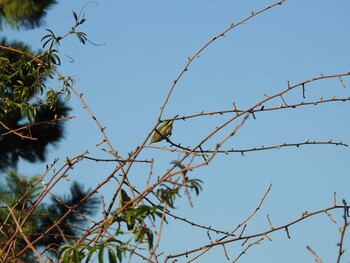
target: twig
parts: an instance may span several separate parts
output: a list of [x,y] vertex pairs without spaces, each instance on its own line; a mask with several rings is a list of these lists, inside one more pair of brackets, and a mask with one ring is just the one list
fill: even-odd
[[[31,249],[36,255],[40,260],[43,263],[45,263],[46,262],[39,252],[37,251],[33,245],[29,240],[26,235],[23,231],[22,227],[19,223],[16,217],[13,212],[12,208],[8,207],[8,209],[16,225],[16,231],[19,231],[25,241]],[[15,232],[14,235],[16,234]]]
[[349,223],[347,219],[349,216],[349,208],[345,200],[343,200],[344,210],[343,216],[344,222],[343,227],[340,227],[339,232],[340,230],[340,241],[337,245],[339,246],[339,250],[338,254],[337,263],[340,263],[341,258],[344,253],[345,253],[345,249],[343,249],[343,244],[346,230],[350,223]]
[[315,257],[315,261],[319,263],[323,263],[323,262],[316,253],[312,250],[310,246],[307,245],[306,247],[309,252]]
[[224,254],[227,260],[231,260],[230,259],[227,253],[226,249],[225,244],[222,244],[223,250],[224,250]]
[[251,243],[238,255],[234,261],[231,262],[233,263],[237,262],[240,257],[246,253],[248,249],[255,245],[260,244],[260,242],[264,240],[264,238],[261,238],[255,241],[256,242]]
[[[254,211],[244,220],[233,230],[227,235],[222,238],[221,238],[207,246],[205,246],[199,249],[199,250],[203,250],[202,252],[193,258],[189,261],[187,262],[190,262],[194,260],[208,251],[214,246],[219,245],[217,244],[222,244],[227,243],[223,241],[226,239],[226,238],[232,236],[243,224],[243,226],[242,230],[240,234],[235,240],[239,240],[243,239],[242,236],[245,230],[247,225],[246,224],[257,212],[261,207],[266,197],[271,189],[272,185],[271,183],[268,188],[265,192],[258,205]],[[193,250],[193,252],[199,251],[197,250]],[[187,251],[188,255],[189,253],[188,252],[190,251]],[[246,239],[246,240],[247,241],[249,238]]]
[[204,250],[201,254],[211,248],[218,245],[230,243],[239,241],[240,240],[246,240],[258,237],[266,236],[268,234],[279,231],[283,229],[287,229],[291,226],[300,222],[301,221],[305,220],[308,218],[313,217],[318,214],[324,213],[324,211],[330,211],[336,209],[345,209],[349,210],[350,206],[333,206],[328,208],[319,210],[311,213],[304,214],[300,217],[299,218],[284,225],[270,229],[264,232],[254,234],[245,236],[240,236],[227,240],[223,240],[219,242],[215,242],[201,247],[190,250],[187,250],[186,252],[170,255],[167,256],[165,262],[170,259],[173,258],[177,258],[183,256],[187,256],[193,253],[200,251]]
[[267,215],[267,217],[270,227],[270,229],[274,229],[274,228],[270,219],[269,215]]
[[209,46],[218,39],[223,36],[237,26],[245,24],[247,21],[264,12],[274,7],[282,4],[286,0],[281,0],[267,7],[262,9],[257,12],[252,12],[251,15],[242,20],[235,24],[233,23],[226,29],[217,35],[215,36],[197,51],[193,56],[188,58],[188,62],[174,81],[168,93],[162,106],[161,107],[158,119],[158,124],[161,117],[171,95],[176,85],[183,75],[184,73],[188,71],[190,65],[194,60],[198,58],[201,53]]
[[30,130],[31,127],[40,125],[52,123],[52,122],[63,121],[68,120],[74,118],[74,116],[69,116],[67,117],[62,117],[55,119],[44,121],[32,123],[27,124],[19,128],[15,129],[11,129],[5,125],[5,124],[0,121],[0,124],[9,131],[1,134],[0,136],[5,136],[9,134],[14,133],[24,139],[37,140],[37,138],[34,138],[30,136],[29,137],[18,133],[19,131],[27,129]]
[[155,252],[159,245],[161,237],[162,230],[163,228],[163,224],[165,220],[166,210],[167,210],[167,206],[165,203],[164,208],[162,214],[162,215],[159,226],[157,233],[157,239],[156,243],[150,251],[150,256],[149,260],[151,259],[152,255],[153,255],[156,261],[157,262],[158,262],[157,258],[157,254],[156,256]]

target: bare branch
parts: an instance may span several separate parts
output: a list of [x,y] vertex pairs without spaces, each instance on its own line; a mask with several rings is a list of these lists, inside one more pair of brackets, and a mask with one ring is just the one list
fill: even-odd
[[306,247],[309,252],[315,257],[315,261],[319,263],[323,263],[323,262],[315,252],[307,245]]

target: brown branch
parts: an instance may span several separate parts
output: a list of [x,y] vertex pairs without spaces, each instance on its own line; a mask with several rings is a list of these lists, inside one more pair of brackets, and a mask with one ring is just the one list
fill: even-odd
[[161,239],[161,235],[163,227],[163,224],[165,220],[166,211],[167,209],[167,205],[165,204],[162,212],[162,216],[160,222],[157,233],[157,239],[156,243],[150,251],[150,256],[147,262],[150,262],[152,255],[155,259],[157,263],[158,261],[157,256],[155,252],[156,252],[156,250],[159,246],[160,241]]
[[227,260],[231,260],[230,259],[227,252],[225,245],[226,244],[222,244],[223,250],[224,250],[224,254]]
[[315,261],[319,263],[323,263],[323,262],[317,254],[312,250],[310,246],[307,245],[306,247],[309,252],[315,257]]
[[[261,207],[271,189],[272,185],[271,183],[268,188],[265,192],[258,205],[252,213],[227,235],[208,245],[201,247],[201,248],[190,251],[186,251],[186,255],[188,256],[190,254],[198,251],[203,250],[202,252],[195,256],[192,260],[193,260],[201,256],[215,246],[221,244],[225,244],[225,242],[223,242],[226,238],[232,236],[243,224],[243,226],[242,230],[240,234],[235,240],[239,240],[243,239],[242,236],[245,230],[247,225],[246,224],[257,212]],[[177,254],[176,256],[172,255],[167,256],[165,262],[169,259],[171,258],[178,257],[178,255],[184,256],[183,255],[185,254]],[[249,237],[245,240],[248,241]]]
[[106,159],[91,157],[87,156],[83,156],[84,159],[86,159],[98,162],[122,162],[127,163],[127,162],[144,163],[151,163],[151,160],[146,160],[148,159],[142,160],[134,160],[121,158],[119,159]]
[[13,130],[7,126],[2,122],[0,120],[0,124],[7,130],[9,131],[0,135],[3,136],[11,133],[13,133],[22,138],[22,139],[37,140],[37,138],[33,138],[30,136],[26,136],[21,134],[14,130]]
[[175,79],[160,109],[160,111],[157,124],[158,125],[163,113],[163,112],[174,89],[179,80],[181,79],[185,72],[189,70],[189,67],[194,60],[197,59],[204,50],[219,38],[224,37],[225,34],[238,26],[245,24],[247,21],[264,12],[272,8],[282,4],[286,0],[281,0],[267,7],[262,9],[257,12],[252,12],[251,15],[236,23],[232,23],[229,27],[217,35],[215,36],[197,51],[193,56],[188,58],[188,61],[185,66],[180,73]]
[[[265,146],[243,149],[232,149],[234,148],[223,150],[217,150],[216,153],[221,153],[225,154],[232,153],[238,153],[243,154],[247,152],[263,151],[268,150],[274,150],[286,147],[297,147],[308,145],[331,145],[348,147],[349,145],[344,143],[340,141],[340,142],[337,141],[335,142],[331,140],[325,141],[313,141],[305,140],[307,141],[296,143],[286,143],[269,146]],[[191,152],[195,153],[201,153],[203,154],[214,153],[215,150],[209,150],[211,149],[207,150],[200,150],[202,151],[195,150]],[[170,148],[159,147],[151,146],[146,146],[149,148],[154,148],[168,151],[179,151]],[[188,151],[192,150],[188,148],[184,148]],[[177,146],[179,145],[173,144]]]
[[[108,176],[106,180],[96,188],[87,195],[87,198],[92,195],[94,190],[96,190],[107,182],[108,182],[111,177],[120,169],[122,173],[122,178],[119,183],[116,189],[115,193],[118,193],[125,181],[129,187],[131,192],[133,193],[133,189],[127,178],[127,174],[130,169],[132,164],[134,163],[132,157],[135,156],[135,160],[141,148],[136,148],[135,152],[129,155],[129,159],[127,159],[132,161],[122,162],[118,160],[122,159],[118,156],[118,151],[115,151],[104,130],[105,129],[100,123],[86,103],[82,98],[83,94],[79,94],[64,76],[53,66],[49,67],[49,65],[35,56],[31,54],[25,52],[11,47],[7,47],[0,45],[0,49],[3,49],[22,54],[31,58],[39,63],[48,67],[59,77],[59,79],[63,81],[65,86],[76,96],[83,106],[88,113],[90,115],[102,134],[103,140],[108,146],[110,150],[109,151],[114,157],[117,160],[118,164],[117,168],[114,170],[112,175]],[[108,216],[114,203],[116,199],[112,199],[106,212]],[[95,236],[97,241],[101,235],[102,235],[103,231],[107,231],[103,228],[101,228],[102,232]],[[123,167],[127,164],[125,163],[129,163],[126,172]],[[72,211],[70,210],[63,216],[65,217]]]
[[[240,110],[234,107],[234,109],[214,111],[212,112],[202,112],[186,116],[180,116],[171,120],[184,120],[192,118],[208,116],[229,114],[232,113],[236,113],[236,118],[247,112],[252,113],[281,110],[293,108],[292,109],[303,106],[314,106],[320,104],[334,102],[343,102],[350,101],[350,97],[346,97],[340,98],[333,97],[329,99],[320,98],[319,100],[313,101],[308,101],[304,102],[304,101],[298,103],[286,105],[280,105],[276,107],[267,107],[262,105],[268,101],[281,96],[289,91],[298,87],[304,87],[305,84],[329,78],[336,78],[350,76],[350,72],[328,75],[324,75],[317,77],[312,78],[296,84],[288,88],[281,92],[279,92],[271,96],[266,95],[264,100],[245,110]],[[171,119],[166,119],[163,121],[167,121]]]
[[270,229],[274,229],[274,228],[270,219],[269,215],[267,215],[267,218],[269,223]]
[[[150,137],[152,133],[157,127],[161,121],[162,114],[175,87],[177,82],[180,80],[184,73],[188,70],[189,66],[192,62],[194,60],[209,46],[215,41],[219,38],[224,36],[228,32],[234,28],[245,23],[246,22],[256,16],[278,5],[281,5],[286,0],[281,0],[271,5],[266,7],[255,13],[254,12],[249,16],[239,22],[235,24],[231,24],[228,28],[216,36],[200,48],[193,56],[189,58],[187,63],[183,69],[180,73],[176,78],[167,95],[162,105],[158,116],[158,120],[145,139],[142,143],[141,146],[136,149],[133,153],[133,158],[136,159],[139,154],[146,144]],[[130,170],[132,163],[131,161],[126,169],[126,174]],[[174,166],[163,176],[167,176],[175,168]],[[208,137],[198,145],[195,149],[200,147],[205,141],[209,139]],[[233,120],[231,120],[221,126],[224,127]],[[184,159],[190,154],[194,152],[192,151],[185,155]],[[206,160],[204,163],[208,163]]]
[[[43,263],[45,263],[46,262],[41,255],[35,248],[31,242],[29,240],[23,230],[12,210],[12,208],[8,207],[8,209],[16,225],[16,233],[18,230],[27,244],[40,260]],[[16,234],[15,232],[14,236]]]
[[344,211],[343,215],[344,223],[342,227],[341,226],[339,230],[340,232],[340,242],[337,244],[339,247],[338,257],[336,262],[339,263],[340,263],[341,258],[344,253],[345,253],[345,249],[343,249],[343,246],[345,234],[347,228],[350,224],[347,219],[349,216],[349,208],[345,200],[343,200],[343,207]]
[[37,138],[29,137],[18,133],[19,131],[24,130],[30,130],[30,127],[46,124],[52,123],[53,122],[69,120],[69,119],[76,118],[73,116],[69,116],[67,117],[62,117],[55,119],[44,121],[32,123],[27,124],[21,127],[16,129],[12,129],[8,127],[3,123],[0,120],[0,123],[4,128],[8,130],[8,132],[2,133],[0,136],[4,136],[9,134],[14,133],[24,139],[37,140]]
[[260,244],[260,242],[264,240],[264,238],[261,238],[259,239],[254,242],[249,244],[237,257],[234,261],[231,262],[233,263],[237,262],[239,258],[247,252],[247,250],[251,248],[252,246]]
[[339,80],[343,88],[346,88],[346,86],[343,81],[342,77],[339,77]]
[[0,49],[4,49],[13,52],[18,53],[31,58],[35,61],[50,68],[59,78],[59,79],[63,81],[65,86],[71,90],[81,103],[86,111],[87,111],[99,129],[103,137],[103,141],[107,144],[110,149],[110,151],[117,159],[118,157],[117,152],[115,151],[106,134],[104,131],[105,129],[100,123],[86,103],[83,99],[81,94],[78,93],[75,89],[65,78],[57,69],[53,66],[50,67],[47,63],[37,57],[36,56],[21,50],[16,49],[12,47],[8,47],[1,45],[0,44]]
[[[324,209],[319,210],[311,213],[304,213],[301,217],[290,222],[284,225],[270,229],[264,232],[254,234],[245,236],[241,235],[232,239],[227,240],[223,240],[219,242],[215,242],[210,244],[180,253],[167,256],[165,262],[170,259],[172,258],[176,258],[189,255],[195,253],[199,251],[207,251],[207,250],[212,248],[212,247],[220,245],[239,241],[240,240],[244,240],[246,241],[253,238],[262,237],[274,232],[276,232],[284,229],[288,229],[289,227],[307,219],[323,213],[326,211],[330,211],[336,209],[350,209],[350,206],[346,206],[342,205],[344,206],[334,206]],[[222,238],[223,239],[226,237]]]

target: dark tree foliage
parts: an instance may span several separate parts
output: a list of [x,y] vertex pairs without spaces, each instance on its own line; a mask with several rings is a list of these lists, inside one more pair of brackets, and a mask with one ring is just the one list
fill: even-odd
[[[58,91],[46,86],[46,80],[53,77],[54,67],[61,64],[55,50],[34,53],[27,45],[21,42],[8,42],[4,37],[0,42],[0,108],[0,173],[10,168],[15,168],[19,160],[23,159],[30,162],[44,161],[48,145],[56,145],[64,136],[64,121],[60,121],[61,116],[67,116],[70,109],[61,97],[66,94],[64,100],[69,100],[69,91],[64,89]],[[77,240],[84,231],[84,227],[88,222],[85,216],[93,216],[98,208],[99,200],[94,196],[87,197],[91,190],[84,190],[83,186],[76,182],[72,183],[69,193],[62,196],[54,195],[50,192],[51,198],[46,204],[43,198],[48,193],[41,178],[37,175],[29,178],[20,176],[15,172],[8,172],[3,177],[4,181],[0,181],[0,251],[4,252],[0,260],[6,257],[7,262],[36,262],[38,254],[35,250],[52,252],[44,258],[49,259],[52,254],[58,255],[62,246]],[[28,29],[41,25],[48,8],[55,4],[56,0],[0,0],[0,30],[5,24],[16,30],[21,28]],[[28,243],[32,245],[31,249],[27,249]]]
[[[38,249],[44,247],[54,254],[56,254],[60,246],[79,237],[80,231],[88,221],[83,217],[93,215],[98,207],[99,201],[97,197],[93,196],[83,201],[82,199],[87,195],[90,190],[84,190],[81,184],[74,182],[70,189],[70,193],[60,197],[52,198],[48,204],[40,203],[23,226],[22,229],[31,242],[41,236],[45,236],[33,245]],[[12,214],[17,218],[24,218],[32,208],[41,191],[43,186],[39,184],[34,185],[38,178],[37,176],[28,178],[21,176],[14,172],[8,172],[5,177],[5,182],[0,187],[0,225],[2,229],[0,233],[0,248],[5,246],[9,238],[13,235],[17,228],[9,209],[12,209]],[[16,241],[16,253],[20,252],[27,244],[23,238],[19,236]],[[19,257],[25,262],[30,262],[34,256],[33,251],[28,250]],[[69,213],[62,221],[61,219],[69,209],[73,209],[76,213]],[[47,230],[54,225],[56,226],[49,231]]]
[[[45,247],[51,244],[58,249],[58,246],[65,243],[64,237],[68,241],[76,240],[81,232],[79,230],[87,221],[84,216],[93,216],[99,205],[100,201],[97,197],[93,196],[83,202],[80,201],[88,194],[90,190],[84,190],[81,184],[74,182],[71,187],[69,195],[65,194],[64,196],[57,196],[57,198],[51,198],[51,204],[44,206],[48,216],[43,217],[41,221],[41,229],[47,229],[64,217],[64,218],[59,225],[59,228],[55,227],[38,242]],[[76,212],[70,213],[65,217],[64,216],[70,209]]]
[[[51,122],[40,125],[35,125],[26,130],[27,135],[31,135],[33,138],[37,138],[37,140],[32,140],[24,139],[13,133],[0,137],[0,170],[4,170],[10,167],[15,167],[20,158],[21,158],[30,162],[44,161],[47,147],[50,143],[54,145],[63,138],[63,122]],[[50,110],[47,106],[42,106],[40,107],[34,120],[38,122],[53,120],[56,114],[63,115],[67,115],[69,108],[65,106],[63,102],[58,101],[57,106],[55,111]],[[13,130],[23,126],[21,123],[24,118],[19,114],[13,113],[14,114],[9,114],[0,117],[1,120],[5,125]],[[0,134],[6,131],[0,126]]]
[[[0,128],[0,157],[0,170],[4,170],[10,167],[15,167],[20,158],[31,162],[44,161],[47,147],[50,143],[54,145],[63,138],[64,132],[64,126],[63,122],[53,121],[48,123],[47,121],[54,120],[56,116],[67,116],[70,109],[62,100],[55,101],[54,107],[50,107],[44,103],[40,103],[35,92],[39,85],[43,86],[45,81],[46,75],[39,78],[34,78],[32,73],[25,70],[33,70],[33,68],[28,69],[24,68],[22,74],[8,72],[13,68],[5,67],[0,67],[0,120],[2,124]],[[24,139],[13,132],[7,133],[11,130],[15,130],[31,123],[21,110],[17,105],[28,105],[31,103],[36,105],[36,113],[31,122],[39,125],[31,125],[29,128],[21,130],[22,135],[34,138],[36,140]],[[6,59],[13,66],[18,62],[29,61],[29,58],[18,53],[7,51],[0,48],[0,58]],[[32,54],[30,48],[22,43],[12,42],[11,46]],[[18,95],[22,90],[28,87],[32,88],[25,94],[26,98]],[[1,45],[8,46],[7,40],[1,39]],[[24,83],[16,89],[17,83]]]
[[[39,193],[41,186],[39,186],[32,188],[32,184],[39,178],[35,177],[28,179],[19,176],[14,172],[8,172],[4,178],[4,182],[0,186],[0,224],[2,230],[0,236],[0,247],[2,248],[7,245],[7,243],[10,238],[16,231],[16,225],[12,217],[19,218],[25,216],[28,212],[28,208]],[[36,226],[39,216],[36,212],[23,228],[24,233],[31,233]],[[16,239],[16,241],[18,252],[27,245],[23,238]],[[30,256],[33,253],[29,251],[24,253],[21,257],[24,260],[29,260]],[[11,208],[12,213],[9,212]]]
[[4,25],[8,25],[12,28],[17,30],[21,28],[30,29],[37,27],[43,24],[43,20],[45,16],[48,9],[53,6],[57,2],[54,0],[0,0],[0,29]]

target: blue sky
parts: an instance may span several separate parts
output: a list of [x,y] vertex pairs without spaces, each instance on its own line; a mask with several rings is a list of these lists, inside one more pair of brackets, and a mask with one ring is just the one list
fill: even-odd
[[[74,76],[77,81],[75,86],[102,124],[114,147],[124,156],[142,142],[155,123],[161,106],[172,83],[192,55],[207,42],[230,25],[275,2],[272,1],[212,1],[206,0],[180,1],[115,1],[109,0],[88,4],[84,10],[86,21],[81,28],[91,41],[103,46],[83,45],[73,36],[63,41],[60,46],[62,65],[59,69],[62,74]],[[232,109],[232,101],[241,109],[245,109],[264,99],[264,94],[272,95],[285,89],[288,81],[293,84],[324,74],[346,73],[350,68],[349,1],[303,0],[288,0],[283,4],[262,14],[233,30],[215,42],[194,61],[175,89],[164,112],[164,119],[177,115],[184,116],[201,112]],[[350,201],[349,184],[349,148],[329,145],[278,149],[269,151],[217,156],[212,163],[191,173],[190,177],[204,180],[203,192],[193,200],[195,208],[190,208],[185,198],[178,203],[177,214],[192,221],[230,231],[254,210],[271,182],[272,188],[262,208],[247,227],[247,234],[268,230],[267,213],[275,228],[298,218],[305,211],[313,212],[333,205],[333,192],[337,193],[338,203],[344,198]],[[256,121],[251,116],[244,126],[223,147],[240,149],[281,144],[302,142],[306,139],[321,141],[333,140],[350,143],[349,103],[338,102],[256,114]],[[340,210],[331,214],[339,223],[334,225],[324,214],[289,228],[292,239],[288,239],[283,231],[271,234],[272,242],[265,239],[260,245],[252,247],[238,262],[315,262],[312,256],[304,247],[309,244],[325,262],[335,262],[339,237],[338,227],[342,224]],[[67,123],[67,134],[58,147],[49,149],[48,163],[58,156],[62,165],[66,157],[72,157],[89,150],[91,156],[109,158],[96,146],[102,139],[101,134],[78,100],[73,97],[70,102],[75,118]],[[50,28],[58,35],[66,33],[73,24],[72,10],[78,12],[88,2],[78,0],[68,4],[63,1],[52,8],[47,17],[45,27],[31,31],[15,32],[7,29],[2,32],[7,38],[25,41],[35,48],[41,48],[40,40],[46,33],[44,28]],[[165,226],[160,250],[172,254],[204,245],[209,242],[205,230],[195,229],[177,221]],[[174,125],[172,140],[183,145],[195,145],[209,132],[233,115],[224,115],[178,121]],[[342,87],[338,79],[319,81],[306,86],[306,100],[299,89],[284,98],[290,104],[333,97],[349,97],[350,79],[343,78],[347,88]],[[96,186],[113,170],[114,164],[84,162],[70,173],[70,179],[82,182],[88,187]],[[170,161],[181,158],[179,154],[147,149],[140,157],[155,159],[154,175],[159,175],[167,169]],[[134,185],[143,186],[147,178],[150,167],[137,165],[131,172]],[[205,255],[197,262],[225,262],[224,250],[218,247]],[[43,173],[46,165],[21,163],[17,169],[25,174]],[[241,243],[226,245],[231,262],[242,250]],[[99,192],[107,200],[112,196],[116,184],[110,183]],[[239,123],[232,123],[229,128],[212,139],[206,146],[211,147]],[[63,182],[56,189],[56,193],[66,193],[68,182]],[[275,99],[268,105],[277,107],[283,101]],[[350,255],[346,252],[344,262],[350,261]],[[71,64],[64,54],[74,58]],[[166,146],[167,142],[160,142],[159,146]],[[178,262],[186,262],[182,257]]]

